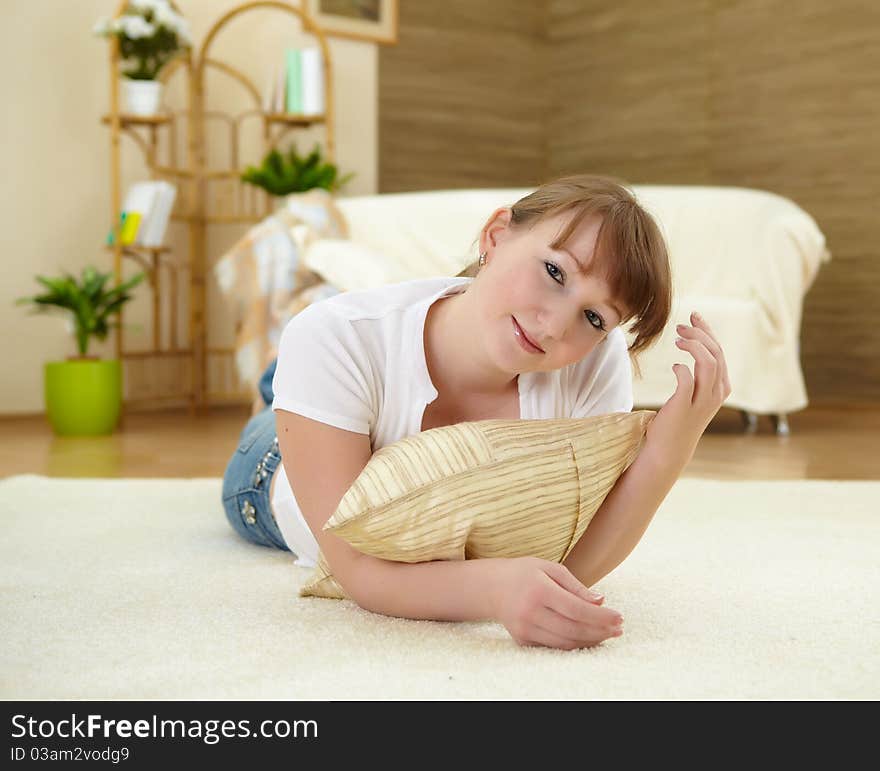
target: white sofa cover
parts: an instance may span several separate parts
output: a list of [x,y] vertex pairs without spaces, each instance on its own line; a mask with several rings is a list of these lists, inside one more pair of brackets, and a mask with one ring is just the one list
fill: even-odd
[[[664,334],[654,346],[638,356],[643,377],[633,380],[636,407],[660,407],[675,389],[674,362],[686,363],[693,372],[693,359],[674,345],[676,323],[688,323],[691,309],[703,313],[725,350],[732,390],[725,404],[755,414],[772,414],[779,417],[807,406],[808,400],[799,359],[799,338],[803,297],[814,280],[821,263],[830,260],[825,237],[809,214],[788,199],[766,191],[729,187],[671,186],[635,186],[631,188],[642,205],[656,217],[669,246],[674,286],[673,310]],[[420,277],[457,274],[476,257],[475,238],[495,208],[509,205],[530,192],[529,188],[445,190],[381,194],[335,199],[349,225],[349,241],[325,239],[313,243],[302,258],[305,264],[342,292]]]

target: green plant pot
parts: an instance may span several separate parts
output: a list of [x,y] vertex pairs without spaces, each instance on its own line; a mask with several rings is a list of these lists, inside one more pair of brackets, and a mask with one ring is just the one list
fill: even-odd
[[47,417],[55,433],[61,436],[103,435],[112,433],[118,424],[122,403],[122,369],[120,360],[96,360],[75,360],[46,363],[44,369],[44,392]]

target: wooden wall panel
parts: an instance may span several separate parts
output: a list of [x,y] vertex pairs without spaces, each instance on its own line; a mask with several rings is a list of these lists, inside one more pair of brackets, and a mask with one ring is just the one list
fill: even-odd
[[545,169],[547,93],[543,71],[542,36],[538,29],[544,18],[542,4],[527,0],[454,0],[438,3],[422,0],[405,0],[400,3],[399,45],[381,47],[379,62],[379,192],[467,187],[526,186],[541,183]]
[[828,239],[833,261],[823,266],[805,301],[801,339],[803,368],[812,403],[880,402],[880,139],[880,2],[803,0],[667,0],[655,4],[637,0],[564,0],[431,3],[423,0],[401,2],[401,45],[380,51],[380,191],[537,184],[544,179],[578,171],[612,174],[638,184],[719,184],[766,189],[791,198],[813,216]]
[[611,174],[641,184],[661,183],[672,179],[681,184],[705,184],[709,179],[709,129],[706,105],[708,97],[707,0],[667,0],[658,3],[630,0],[608,3],[567,1],[548,3],[548,84],[553,96],[548,141],[548,173],[552,176],[581,171]]

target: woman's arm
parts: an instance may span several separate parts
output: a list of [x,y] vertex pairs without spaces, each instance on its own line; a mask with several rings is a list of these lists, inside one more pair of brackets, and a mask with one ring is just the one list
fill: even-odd
[[495,619],[493,598],[498,559],[423,562],[411,564],[381,559],[365,555],[358,563],[355,579],[359,588],[357,602],[364,609],[387,615],[416,619],[460,621]]
[[358,551],[341,538],[324,527],[346,492],[370,460],[372,453],[369,436],[341,429],[280,409],[276,413],[276,426],[284,467],[302,512],[334,576],[349,596],[361,607],[385,614],[420,619],[463,620],[492,618],[491,594],[495,572],[491,564],[498,560],[453,562],[441,561],[413,564],[384,560]]
[[679,458],[673,458],[654,442],[646,442],[638,456],[617,481],[593,517],[585,532],[562,563],[586,586],[592,586],[618,566],[632,551],[643,535],[657,510],[688,462]]
[[614,569],[629,555],[643,535],[656,511],[692,457],[700,437],[731,391],[723,352],[706,322],[695,313],[691,316],[694,326],[677,328],[680,335],[678,345],[695,358],[694,378],[685,365],[675,365],[674,370],[678,381],[676,391],[649,424],[645,443],[636,459],[620,477],[599,508],[584,533],[563,563],[584,585],[591,586]]
[[603,598],[583,585],[566,567],[555,562],[532,557],[506,558],[488,558],[459,561],[438,561],[409,564],[387,561],[365,556],[357,565],[355,577],[361,587],[357,600],[360,606],[373,612],[408,618],[456,621],[488,619],[500,622],[519,645],[539,645],[569,650],[601,644],[606,639],[622,634],[622,616],[612,609],[602,606]]
[[324,526],[347,491],[372,457],[369,437],[280,409],[276,411],[276,426],[284,466],[302,513],[335,578],[352,600],[367,610],[392,616],[439,620],[473,620],[490,619],[500,621],[519,644],[537,644],[566,649],[590,646],[621,633],[616,623],[620,615],[600,603],[562,564],[533,558],[438,561],[409,564],[379,559],[360,552]]

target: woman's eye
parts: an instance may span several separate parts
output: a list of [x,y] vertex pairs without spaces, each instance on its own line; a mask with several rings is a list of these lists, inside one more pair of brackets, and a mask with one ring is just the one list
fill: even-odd
[[[590,325],[599,330],[604,330],[604,325],[601,318],[594,311],[585,311],[585,315]],[[545,261],[544,263],[547,269],[548,274],[556,280],[556,274],[561,275],[561,271],[554,263]],[[595,317],[595,320],[599,323],[593,323],[590,316]],[[557,283],[561,283],[558,280]]]

